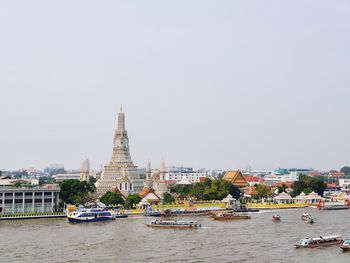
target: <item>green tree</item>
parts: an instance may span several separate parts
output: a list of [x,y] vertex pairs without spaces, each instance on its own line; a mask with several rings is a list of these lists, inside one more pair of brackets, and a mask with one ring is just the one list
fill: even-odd
[[293,184],[293,190],[291,194],[293,197],[298,195],[302,192],[306,193],[307,194],[313,191],[322,196],[327,186],[326,183],[324,183],[322,178],[318,177],[312,177],[304,175],[300,175],[299,177],[299,181],[295,181]]
[[170,193],[166,192],[163,194],[163,201],[162,199],[163,204],[169,204],[175,202],[175,199]]
[[39,185],[48,184],[56,183],[55,179],[53,177],[49,176],[42,176],[44,177],[40,177],[39,180]]
[[192,188],[191,192],[192,196],[196,198],[198,200],[203,200],[204,196],[204,193],[205,187],[203,183],[198,183],[200,182],[196,183],[195,183]]
[[281,193],[286,191],[287,187],[285,184],[280,185],[282,186],[278,186],[278,193]]
[[100,199],[100,201],[106,205],[117,205],[125,203],[120,193],[107,191]]
[[84,204],[92,199],[91,194],[96,191],[96,189],[95,185],[89,182],[72,179],[68,180],[65,180],[59,183],[60,189],[61,189],[60,194],[60,198],[62,202],[69,204]]
[[272,196],[272,192],[270,187],[268,185],[264,184],[257,184],[256,187],[257,194],[253,197],[257,199],[272,197],[270,196]]
[[133,208],[134,206],[135,205],[136,205],[141,202],[141,198],[142,199],[139,194],[131,194],[129,195],[128,195],[126,199],[126,203],[129,208]]
[[176,193],[180,199],[184,199],[188,197],[190,195],[192,191],[193,186],[192,184],[190,185],[176,185],[172,187],[171,186],[170,192],[172,193]]

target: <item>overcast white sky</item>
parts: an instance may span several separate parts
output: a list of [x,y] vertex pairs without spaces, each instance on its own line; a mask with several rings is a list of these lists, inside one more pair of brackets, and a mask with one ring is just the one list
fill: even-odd
[[253,169],[284,167],[300,167],[326,169],[339,168],[350,163],[349,153],[350,111],[350,2],[345,0],[329,1],[318,0],[288,1],[188,1],[0,1],[0,168],[11,169],[32,166],[42,168],[51,163],[63,163],[66,168],[78,168],[83,157],[88,156],[94,169],[109,161],[119,105],[123,104],[133,160],[136,165],[144,167],[148,158],[154,167],[158,167],[162,156],[166,164],[225,169],[243,168],[249,163]]

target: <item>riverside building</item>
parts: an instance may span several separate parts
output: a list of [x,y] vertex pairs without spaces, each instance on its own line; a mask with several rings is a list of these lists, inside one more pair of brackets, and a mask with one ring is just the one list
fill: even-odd
[[49,187],[42,186],[32,187],[20,187],[16,188],[10,187],[0,187],[0,214],[23,213],[27,213],[54,212],[58,211],[59,201],[59,196],[60,188],[56,185]]
[[204,171],[195,171],[190,167],[167,167],[165,175],[165,180],[168,181],[173,181],[177,183],[184,180],[188,181],[193,184],[197,182],[200,178],[204,177],[208,177],[207,173]]
[[118,126],[115,132],[113,147],[112,157],[109,163],[105,167],[100,179],[96,182],[97,192],[100,197],[107,192],[113,189],[117,189],[125,196],[136,193],[140,192],[142,189],[144,180],[141,179],[136,166],[134,165],[130,155],[129,148],[129,139],[127,133],[125,129],[125,116],[123,112],[122,111],[122,106],[118,115]]

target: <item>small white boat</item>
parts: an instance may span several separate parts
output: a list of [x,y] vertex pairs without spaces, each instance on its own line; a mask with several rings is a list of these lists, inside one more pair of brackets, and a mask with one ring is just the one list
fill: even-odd
[[344,239],[341,243],[339,247],[344,251],[350,251],[350,239]]
[[301,217],[301,218],[304,222],[312,224],[314,223],[314,219],[312,218],[311,214],[307,213],[303,213]]
[[281,216],[277,214],[275,214],[272,216],[272,220],[275,222],[280,222],[281,220]]

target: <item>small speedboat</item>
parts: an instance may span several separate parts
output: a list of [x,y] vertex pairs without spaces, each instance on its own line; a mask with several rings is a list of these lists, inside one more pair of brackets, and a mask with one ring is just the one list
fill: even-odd
[[350,251],[350,239],[345,239],[340,243],[339,247],[344,251]]
[[307,213],[303,213],[301,217],[301,219],[306,223],[308,223],[313,224],[314,223],[314,219],[312,218],[311,214]]
[[72,214],[68,215],[67,216],[68,221],[73,223],[86,222],[94,222],[111,220],[115,220],[115,217],[108,211],[104,211],[100,209],[81,209],[78,211],[73,212]]
[[297,248],[313,248],[317,247],[322,246],[336,245],[341,243],[342,241],[342,237],[339,235],[335,235],[331,236],[321,236],[313,238],[309,238],[301,239],[298,244],[293,245]]
[[186,221],[168,220],[170,221],[164,220],[154,220],[147,224],[145,224],[149,227],[158,228],[171,228],[182,229],[199,228],[201,227],[201,223],[200,225],[197,221]]
[[276,222],[280,222],[281,220],[281,216],[277,214],[274,214],[272,217],[272,221]]

